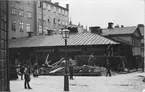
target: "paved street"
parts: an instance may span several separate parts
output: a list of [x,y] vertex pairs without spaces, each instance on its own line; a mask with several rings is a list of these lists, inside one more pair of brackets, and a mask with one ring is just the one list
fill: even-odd
[[[89,77],[75,76],[74,79],[76,80],[70,80],[70,91],[68,92],[144,92],[141,90],[145,89],[145,83],[142,82],[143,78],[144,75],[145,77],[145,73],[140,73],[134,72],[136,73],[124,74],[117,75],[110,77],[101,76],[99,77]],[[32,88],[33,89],[24,89],[24,85],[23,87],[24,81],[22,80],[20,80],[20,77],[18,80],[14,80],[10,82],[11,90],[11,92],[64,92],[63,89],[64,85],[63,87],[64,81],[63,76],[40,76],[37,78],[30,77],[32,78],[30,84]]]

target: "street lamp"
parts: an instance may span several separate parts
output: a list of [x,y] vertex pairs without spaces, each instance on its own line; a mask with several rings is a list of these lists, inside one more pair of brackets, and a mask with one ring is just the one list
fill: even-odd
[[68,72],[68,65],[67,52],[67,40],[69,37],[69,30],[65,27],[61,32],[62,36],[65,41],[65,68],[64,81],[64,91],[69,91],[69,85]]

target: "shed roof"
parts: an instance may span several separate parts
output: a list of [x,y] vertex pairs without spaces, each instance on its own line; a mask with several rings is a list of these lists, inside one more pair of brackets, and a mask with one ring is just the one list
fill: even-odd
[[106,28],[102,30],[102,34],[103,36],[114,35],[120,35],[133,34],[138,27],[136,26],[129,26],[131,27],[126,27],[114,28],[110,29]]
[[[56,34],[58,35],[50,35],[52,36],[45,35],[37,36],[27,37],[15,39],[9,40],[9,48],[15,48],[30,47],[47,47],[51,46],[49,47],[54,46],[63,46],[65,45],[64,40],[60,34]],[[111,44],[120,44],[116,42],[101,36],[97,34],[89,33],[78,33],[76,34],[71,34],[68,40],[68,46],[74,46],[79,45],[77,46],[86,45],[105,45],[110,43]]]

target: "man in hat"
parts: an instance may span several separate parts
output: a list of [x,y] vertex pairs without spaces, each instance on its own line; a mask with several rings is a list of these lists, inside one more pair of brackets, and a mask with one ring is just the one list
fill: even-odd
[[110,62],[108,58],[106,60],[106,78],[108,75],[108,73],[111,78],[110,66]]

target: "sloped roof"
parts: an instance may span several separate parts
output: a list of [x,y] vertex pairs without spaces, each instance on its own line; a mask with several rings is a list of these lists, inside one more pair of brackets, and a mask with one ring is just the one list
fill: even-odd
[[133,26],[129,27],[122,27],[118,28],[108,29],[107,28],[102,30],[102,34],[103,36],[112,35],[120,35],[133,34],[136,29],[137,29],[137,26]]
[[70,24],[69,26],[68,24],[68,27],[75,28],[79,27],[78,26],[74,24]]
[[[38,47],[53,46],[63,46],[65,45],[64,40],[60,34],[56,34],[58,35],[52,35],[50,36],[46,35],[38,36],[28,37],[16,39],[9,40],[9,48],[15,48],[30,47]],[[76,34],[71,34],[68,40],[68,44],[69,46],[80,45],[101,45],[110,44],[108,43],[113,44],[118,44],[118,43],[106,38],[101,36],[97,34],[89,33],[80,33]]]

